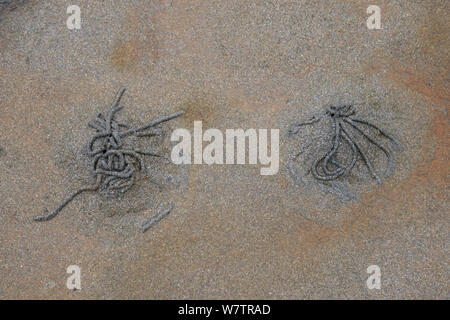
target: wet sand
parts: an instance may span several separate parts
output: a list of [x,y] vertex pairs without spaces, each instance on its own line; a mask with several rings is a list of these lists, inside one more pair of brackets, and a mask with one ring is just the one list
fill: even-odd
[[[0,299],[230,299],[251,298],[262,299],[398,299],[449,298],[448,138],[449,70],[448,52],[449,42],[448,1],[380,1],[382,30],[367,30],[367,2],[356,0],[312,1],[119,1],[79,1],[82,21],[80,31],[66,28],[66,3],[55,1],[17,1],[14,11],[7,7],[0,14],[0,292]],[[88,157],[82,152],[93,131],[86,124],[100,112],[106,111],[121,85],[127,86],[120,118],[137,126],[163,115],[185,109],[186,115],[164,125],[166,133],[180,127],[192,130],[194,120],[202,120],[204,128],[275,128],[280,130],[280,172],[273,176],[260,176],[260,165],[169,165],[157,159],[147,159],[151,176],[141,180],[121,198],[110,198],[103,193],[82,194],[51,221],[38,223],[32,218],[54,208],[65,196],[91,181]],[[307,128],[294,138],[287,136],[290,124],[323,112],[324,105],[354,102],[359,114],[400,139],[405,151],[395,154],[395,174],[377,185],[360,161],[345,184],[358,196],[346,202],[326,190],[306,173],[315,153],[305,154],[295,167],[306,176],[304,183],[296,183],[288,170],[288,160],[298,147],[324,131]],[[144,234],[138,231],[140,224],[156,215],[160,203],[174,203],[173,211]],[[79,265],[82,273],[81,290],[73,291],[66,289],[68,265]],[[381,290],[368,290],[366,268],[377,264],[381,270]],[[142,146],[159,146],[170,155],[169,136]]]

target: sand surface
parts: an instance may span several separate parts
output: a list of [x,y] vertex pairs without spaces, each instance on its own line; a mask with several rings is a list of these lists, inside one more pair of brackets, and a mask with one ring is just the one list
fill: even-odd
[[[66,28],[66,2],[29,0],[0,5],[0,299],[86,299],[206,299],[317,299],[321,298],[374,299],[449,298],[449,151],[448,140],[450,3],[446,1],[376,1],[381,8],[382,30],[368,30],[366,25],[368,1],[353,0],[311,1],[166,0],[144,1],[79,1],[82,22],[80,31]],[[276,128],[280,130],[280,172],[272,176],[260,176],[260,165],[192,165],[178,166],[156,159],[147,159],[151,173],[120,198],[111,198],[103,193],[84,194],[68,205],[54,220],[38,224],[32,218],[54,208],[65,195],[90,182],[89,159],[82,151],[93,132],[86,124],[100,112],[106,111],[120,86],[127,86],[120,118],[136,126],[164,114],[185,110],[187,114],[164,125],[165,137],[147,142],[169,154],[171,146],[168,135],[174,128],[192,129],[194,120],[202,120],[204,128]],[[287,166],[293,151],[322,132],[308,127],[294,138],[287,137],[290,124],[323,112],[324,105],[353,102],[360,116],[377,124],[401,140],[405,151],[395,154],[396,170],[382,185],[375,183],[359,160],[354,174],[344,181],[356,198],[345,202],[306,174],[314,155],[306,153],[295,169],[306,175],[303,182],[295,182]],[[146,233],[138,233],[139,224],[155,215],[159,205],[174,202],[174,210]],[[81,290],[73,291],[66,289],[67,266],[76,264],[82,269]],[[377,264],[382,272],[380,290],[368,290],[366,267]]]

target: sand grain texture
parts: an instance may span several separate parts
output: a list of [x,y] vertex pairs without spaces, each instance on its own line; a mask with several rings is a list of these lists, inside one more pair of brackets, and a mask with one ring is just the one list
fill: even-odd
[[[366,1],[352,0],[314,1],[179,1],[81,1],[82,30],[67,30],[65,2],[28,0],[0,13],[0,177],[0,299],[147,298],[231,298],[289,299],[344,298],[376,299],[399,298],[449,298],[448,114],[449,96],[449,1],[378,1],[382,11],[382,30],[372,31],[366,28]],[[121,84],[128,87],[121,116],[128,123],[140,126],[139,119],[151,119],[183,109],[188,114],[167,124],[167,132],[179,127],[193,128],[193,120],[202,120],[205,128],[280,128],[280,172],[273,176],[259,176],[259,166],[169,166],[156,160],[152,165],[173,178],[141,180],[120,199],[110,199],[101,194],[84,195],[69,204],[61,214],[48,223],[36,223],[31,219],[89,180],[89,159],[80,154],[92,133],[87,124],[97,113],[105,111]],[[358,114],[396,136],[406,148],[396,156],[396,172],[380,186],[369,177],[362,164],[346,182],[359,193],[355,200],[343,202],[323,190],[312,180],[303,185],[294,183],[286,162],[300,143],[324,132],[307,129],[296,139],[288,138],[288,125],[322,112],[325,104],[351,102],[360,104]],[[141,222],[154,216],[159,204],[174,202],[173,212],[144,234],[137,232]],[[75,264],[82,268],[82,289],[75,292],[66,289],[66,267]],[[368,290],[366,268],[375,263],[382,271],[382,290]],[[171,151],[168,137],[162,142],[167,154]]]

